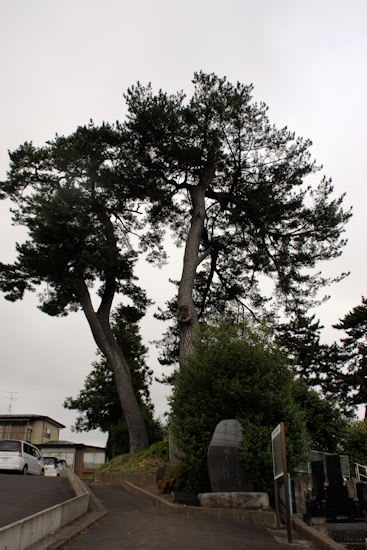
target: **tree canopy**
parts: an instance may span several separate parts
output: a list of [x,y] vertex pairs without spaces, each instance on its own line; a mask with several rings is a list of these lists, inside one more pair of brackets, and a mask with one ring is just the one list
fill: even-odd
[[[129,235],[136,225],[134,205],[123,168],[123,139],[117,129],[105,124],[96,128],[92,123],[87,127],[81,127],[68,137],[58,136],[43,147],[35,147],[30,143],[26,143],[10,154],[11,163],[7,181],[0,183],[1,198],[7,197],[14,203],[13,222],[27,227],[28,235],[24,243],[17,244],[17,260],[12,264],[0,264],[0,287],[7,299],[13,301],[22,299],[25,291],[41,290],[39,295],[40,309],[50,315],[63,315],[82,308],[98,346],[112,367],[121,405],[128,425],[131,451],[146,448],[148,443],[145,425],[132,385],[129,367],[110,327],[110,313],[114,296],[119,293],[142,309],[148,304],[144,292],[135,284],[133,271],[136,255],[129,241]],[[99,304],[96,309],[92,303],[98,300]]]
[[[148,219],[155,231],[168,225],[174,233],[177,242],[184,245],[183,271],[178,286],[178,301],[175,309],[180,332],[180,358],[191,353],[193,328],[199,319],[232,306],[255,314],[277,299],[290,311],[305,309],[314,301],[319,289],[331,282],[315,270],[319,261],[339,256],[345,243],[342,237],[344,226],[350,216],[342,207],[343,197],[334,198],[331,180],[323,177],[318,185],[306,178],[319,170],[309,151],[312,142],[298,137],[286,128],[278,129],[269,122],[266,104],[252,101],[252,85],[233,84],[215,74],[195,73],[193,95],[187,99],[183,92],[171,95],[159,90],[155,95],[150,85],[144,86],[139,83],[127,91],[128,118],[125,126],[135,164],[131,174],[137,185],[142,186],[149,197]],[[260,286],[264,276],[274,281],[273,300],[266,296]]]

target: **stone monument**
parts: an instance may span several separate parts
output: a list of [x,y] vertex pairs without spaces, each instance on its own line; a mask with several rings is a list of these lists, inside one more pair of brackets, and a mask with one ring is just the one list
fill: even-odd
[[239,451],[243,440],[243,430],[241,425],[236,419],[228,419],[218,423],[213,434],[208,450],[208,471],[212,493],[202,493],[198,495],[201,506],[219,508],[232,508],[250,510],[269,510],[269,499],[267,493],[254,492],[254,486],[240,459]]
[[337,454],[326,454],[326,465],[328,481],[327,492],[327,505],[326,514],[329,519],[334,519],[339,516],[348,516],[347,502],[348,494],[347,488],[344,484],[341,468],[340,456]]
[[213,434],[208,450],[208,470],[211,488],[212,492],[252,492],[254,488],[253,484],[248,474],[245,470],[240,460],[239,452],[243,437],[243,430],[241,425],[236,419],[228,419],[218,423]]

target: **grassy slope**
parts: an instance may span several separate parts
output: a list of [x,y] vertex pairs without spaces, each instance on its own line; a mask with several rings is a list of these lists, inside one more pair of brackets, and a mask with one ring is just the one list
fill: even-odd
[[115,457],[101,466],[97,471],[106,472],[119,472],[142,473],[153,473],[162,466],[168,462],[168,444],[166,440],[163,440],[150,446],[148,450],[139,452],[133,455],[127,454],[120,455]]

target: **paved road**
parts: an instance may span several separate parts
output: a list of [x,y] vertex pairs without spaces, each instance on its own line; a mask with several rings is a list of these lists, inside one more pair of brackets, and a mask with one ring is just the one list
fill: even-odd
[[23,476],[11,474],[0,474],[0,527],[7,525],[16,521],[71,498],[75,497],[75,494],[66,478],[57,478],[38,476]]
[[305,546],[313,547],[309,544],[294,544],[290,546],[284,542],[279,542],[276,537],[279,533],[272,533],[263,528],[227,521],[192,519],[164,513],[156,508],[148,506],[119,487],[94,485],[92,490],[108,509],[110,514],[62,547],[65,550],[91,550],[95,549],[116,550],[287,550],[305,550]]

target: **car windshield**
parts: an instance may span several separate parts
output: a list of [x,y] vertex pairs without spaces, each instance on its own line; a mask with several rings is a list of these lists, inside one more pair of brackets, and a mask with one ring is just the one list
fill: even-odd
[[57,459],[53,457],[43,457],[43,459],[44,463],[49,465],[50,464],[55,464],[57,461]]
[[17,452],[19,449],[19,441],[0,441],[0,451],[6,451]]

